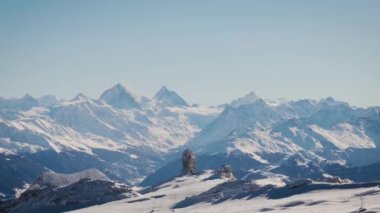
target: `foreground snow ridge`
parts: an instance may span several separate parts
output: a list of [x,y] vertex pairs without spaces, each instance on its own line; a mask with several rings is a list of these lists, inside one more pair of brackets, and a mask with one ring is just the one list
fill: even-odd
[[78,210],[75,212],[103,212],[107,211],[116,212],[222,212],[336,212],[354,212],[366,209],[368,211],[380,211],[380,205],[377,200],[380,198],[380,182],[376,182],[360,184],[342,184],[322,182],[307,181],[303,181],[292,184],[286,184],[285,181],[279,181],[274,178],[269,178],[252,181],[246,181],[233,179],[217,178],[209,178],[214,175],[214,171],[208,170],[209,171],[200,172],[193,176],[189,175],[181,176],[155,187],[144,194],[137,198],[129,198],[83,209]]
[[9,200],[4,202],[0,202],[0,208],[1,212],[42,212],[46,211],[51,212],[58,212],[67,211],[72,209],[76,209],[130,197],[135,197],[139,195],[130,187],[124,184],[111,181],[106,175],[95,169],[85,170],[85,171],[72,174],[59,174],[52,172],[45,173],[41,176],[17,198],[13,200]]

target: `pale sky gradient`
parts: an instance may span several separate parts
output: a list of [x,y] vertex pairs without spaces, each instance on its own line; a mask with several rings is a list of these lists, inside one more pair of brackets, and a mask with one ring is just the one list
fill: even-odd
[[43,94],[53,94],[61,98],[70,98],[81,92],[97,99],[101,92],[119,82],[124,84],[137,94],[151,96],[163,85],[176,91],[189,102],[212,105],[228,102],[253,90],[265,98],[286,98],[291,99],[310,98],[317,99],[328,96],[359,106],[380,105],[380,1],[376,0],[281,1],[263,0],[193,0],[189,1],[173,0],[136,0],[132,1],[112,0],[77,0],[0,0],[0,97],[20,97],[27,93],[37,97]]

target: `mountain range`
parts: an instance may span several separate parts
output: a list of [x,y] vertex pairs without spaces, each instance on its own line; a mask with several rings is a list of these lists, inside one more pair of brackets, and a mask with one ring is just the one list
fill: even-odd
[[[321,100],[271,100],[265,99],[252,92],[227,104],[216,107],[210,107],[188,104],[181,96],[165,87],[161,88],[153,98],[135,95],[120,83],[103,92],[97,100],[78,93],[72,100],[60,100],[53,96],[44,96],[38,99],[26,94],[23,98],[4,99],[0,97],[0,169],[3,173],[0,177],[0,196],[7,198],[15,197],[44,172],[71,173],[93,168],[97,169],[111,179],[144,186],[152,186],[174,177],[180,170],[180,155],[182,150],[189,148],[193,150],[197,157],[197,166],[199,170],[219,168],[223,164],[231,164],[238,178],[272,174],[284,175],[290,178],[316,178],[326,173],[349,178],[355,181],[378,180],[380,171],[380,107],[357,108],[329,97]],[[359,174],[358,170],[368,171],[368,175]]]

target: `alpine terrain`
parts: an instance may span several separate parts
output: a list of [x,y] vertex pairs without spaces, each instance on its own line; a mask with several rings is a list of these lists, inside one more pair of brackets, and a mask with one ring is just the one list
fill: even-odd
[[122,212],[129,209],[135,212],[173,211],[196,212],[213,212],[227,209],[231,212],[299,211],[322,210],[327,207],[342,211],[380,211],[380,206],[374,201],[380,197],[380,107],[359,108],[329,97],[319,100],[274,100],[262,98],[254,92],[225,104],[215,107],[191,105],[175,92],[163,87],[151,98],[136,95],[120,84],[104,91],[97,100],[80,93],[71,100],[61,100],[53,96],[34,97],[27,95],[21,98],[0,99],[0,195],[4,201],[0,202],[0,209],[4,211],[63,211],[76,210],[88,212],[103,212],[109,209],[116,212]]

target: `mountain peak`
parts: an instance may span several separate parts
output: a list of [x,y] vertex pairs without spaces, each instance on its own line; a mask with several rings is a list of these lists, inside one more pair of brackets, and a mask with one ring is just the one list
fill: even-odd
[[156,94],[154,97],[154,99],[166,104],[170,106],[189,106],[185,100],[181,97],[174,91],[169,90],[166,86],[163,86]]
[[32,101],[36,102],[36,99],[32,96],[30,94],[26,94],[19,100],[26,101]]
[[38,98],[38,100],[39,104],[43,106],[51,106],[59,103],[59,100],[53,95],[45,95]]
[[88,99],[89,98],[82,93],[78,93],[72,100],[73,101],[84,101]]
[[257,101],[258,100],[262,99],[261,97],[257,95],[253,90],[246,95],[245,96],[232,101],[230,105],[234,107],[238,107],[242,105],[253,103]]
[[166,86],[162,86],[158,92],[159,93],[165,93],[170,92],[168,88]]
[[102,93],[101,97],[100,95],[100,100],[101,100],[116,108],[140,108],[140,107],[135,98],[133,94],[126,89],[122,84],[119,83]]
[[321,101],[324,102],[328,103],[332,103],[336,102],[335,99],[330,96],[326,98],[322,98]]
[[118,83],[113,87],[112,88],[123,91],[128,92],[129,92],[123,84],[119,83]]
[[245,94],[244,98],[259,99],[261,98],[255,93],[257,92],[251,91],[246,95]]

